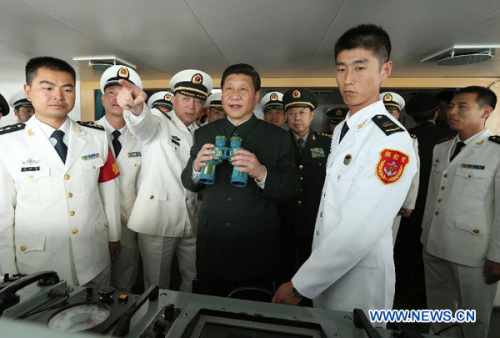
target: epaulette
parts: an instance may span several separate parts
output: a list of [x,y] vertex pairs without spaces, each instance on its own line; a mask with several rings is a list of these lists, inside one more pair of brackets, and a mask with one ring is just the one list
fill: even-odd
[[396,124],[390,119],[387,116],[383,115],[375,115],[372,119],[377,126],[387,135],[390,135],[397,132],[404,132],[405,130]]
[[104,131],[105,130],[103,126],[99,125],[92,121],[82,122],[84,121],[77,121],[78,124],[82,126],[87,127]]
[[456,136],[452,136],[445,138],[437,142],[437,144],[439,144],[450,140],[454,138]]
[[498,144],[500,144],[500,136],[496,135],[489,137],[488,140]]
[[417,139],[417,136],[414,134],[410,133],[410,137],[414,139]]
[[25,128],[25,124],[23,123],[18,123],[16,124],[8,125],[1,128],[0,129],[0,135],[9,133],[17,131],[22,130]]
[[319,135],[330,138],[332,138],[332,134],[324,133],[319,133]]

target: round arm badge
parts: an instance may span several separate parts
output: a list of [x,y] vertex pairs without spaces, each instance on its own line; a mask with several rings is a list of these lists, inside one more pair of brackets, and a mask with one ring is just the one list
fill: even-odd
[[401,177],[407,164],[408,164],[410,160],[409,156],[404,153],[397,150],[388,149],[387,148],[380,152],[380,159],[376,167],[376,173],[378,178],[385,184],[391,184],[397,182]]

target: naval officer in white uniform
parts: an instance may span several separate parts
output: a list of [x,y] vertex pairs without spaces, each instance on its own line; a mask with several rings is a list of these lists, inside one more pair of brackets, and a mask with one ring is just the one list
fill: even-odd
[[[180,291],[192,291],[192,281],[196,275],[196,230],[198,215],[196,194],[185,189],[181,182],[181,174],[190,156],[190,152],[193,142],[193,132],[197,127],[195,123],[213,86],[212,78],[206,73],[196,70],[187,70],[177,73],[171,80],[171,88],[174,94],[172,101],[174,109],[164,117],[153,114],[145,103],[146,94],[139,88],[123,81],[119,81],[124,86],[118,97],[118,102],[124,110],[124,117],[128,128],[142,143],[143,164],[139,180],[140,187],[128,224],[129,228],[138,232],[140,252],[144,268],[145,287],[155,284],[163,288],[169,288],[172,257],[175,253],[179,262],[181,281]],[[142,101],[138,106],[133,101],[131,93]]]
[[77,123],[67,116],[75,104],[75,73],[72,67],[64,61],[49,57],[38,57],[30,60],[26,66],[27,82],[24,89],[36,112],[28,122],[5,127],[0,130],[0,203],[0,273],[31,273],[43,270],[54,270],[70,284],[100,287],[109,285],[111,260],[116,259],[120,249],[121,228],[118,186],[115,179],[120,174],[112,154],[109,150],[108,137],[103,128],[92,123]]
[[139,76],[132,68],[116,65],[108,68],[101,77],[100,86],[102,94],[101,101],[105,111],[105,116],[95,122],[104,127],[111,140],[111,150],[120,169],[120,175],[117,179],[120,191],[120,201],[122,232],[120,256],[111,265],[111,285],[120,291],[130,293],[136,279],[138,266],[139,256],[137,241],[137,233],[127,227],[129,217],[137,195],[137,187],[142,158],[140,141],[128,130],[123,117],[123,111],[117,103],[116,97],[121,88],[119,80],[124,79],[142,88],[142,82]]
[[327,162],[326,177],[314,232],[311,255],[289,282],[282,285],[275,294],[273,301],[278,303],[297,304],[303,296],[312,299],[315,307],[346,311],[360,308],[366,311],[370,309],[392,309],[395,284],[392,237],[392,223],[406,196],[416,169],[415,156],[409,134],[386,110],[379,98],[380,85],[391,73],[393,61],[389,61],[391,47],[389,36],[382,28],[372,25],[360,25],[345,32],[335,44],[336,79],[343,98],[350,110],[345,120],[333,131],[331,152]]
[[[495,135],[485,127],[485,122],[494,110],[497,100],[496,95],[488,88],[473,86],[459,90],[452,99],[448,113],[448,121],[451,129],[458,132],[456,136],[438,144],[434,148],[431,172],[422,227],[422,237],[427,303],[428,309],[476,309],[476,323],[463,323],[451,330],[445,331],[444,334],[462,337],[487,337],[490,318],[500,273],[500,137]],[[431,323],[431,332],[436,332],[450,324],[440,323]]]

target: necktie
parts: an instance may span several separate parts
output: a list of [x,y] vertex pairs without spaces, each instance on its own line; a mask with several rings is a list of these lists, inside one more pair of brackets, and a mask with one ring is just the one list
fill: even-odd
[[459,154],[462,149],[462,148],[466,146],[464,142],[458,142],[456,145],[455,149],[453,153],[450,158],[450,162]]
[[114,149],[115,155],[117,158],[121,150],[122,146],[119,140],[118,139],[121,134],[121,132],[117,130],[116,130],[112,132],[113,137],[112,144]]
[[344,136],[345,136],[349,129],[349,125],[348,127],[347,123],[344,123],[343,127],[342,127],[340,136],[339,141],[339,145],[342,140]]
[[62,161],[65,163],[67,155],[67,150],[68,150],[67,146],[63,143],[63,138],[65,134],[62,130],[56,130],[52,133],[51,137],[52,137],[57,140],[55,147],[55,149]]
[[302,138],[300,138],[297,140],[298,148],[298,152],[299,156],[302,156],[305,142],[304,141]]

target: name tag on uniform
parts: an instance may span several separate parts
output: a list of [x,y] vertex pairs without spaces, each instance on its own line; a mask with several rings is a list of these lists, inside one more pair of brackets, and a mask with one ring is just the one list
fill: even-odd
[[325,153],[323,148],[311,148],[310,151],[311,149],[312,158],[326,158]]
[[481,165],[472,164],[468,164],[462,163],[461,166],[461,168],[473,169],[478,170],[484,170],[485,168],[485,166]]
[[128,158],[142,157],[140,156],[142,156],[141,152],[129,152],[128,154]]
[[38,166],[36,167],[23,167],[21,168],[21,172],[27,172],[36,171],[40,171],[40,167]]
[[99,153],[93,153],[95,154],[90,154],[82,156],[82,160],[84,160],[84,161],[93,159],[100,158],[100,157]]

